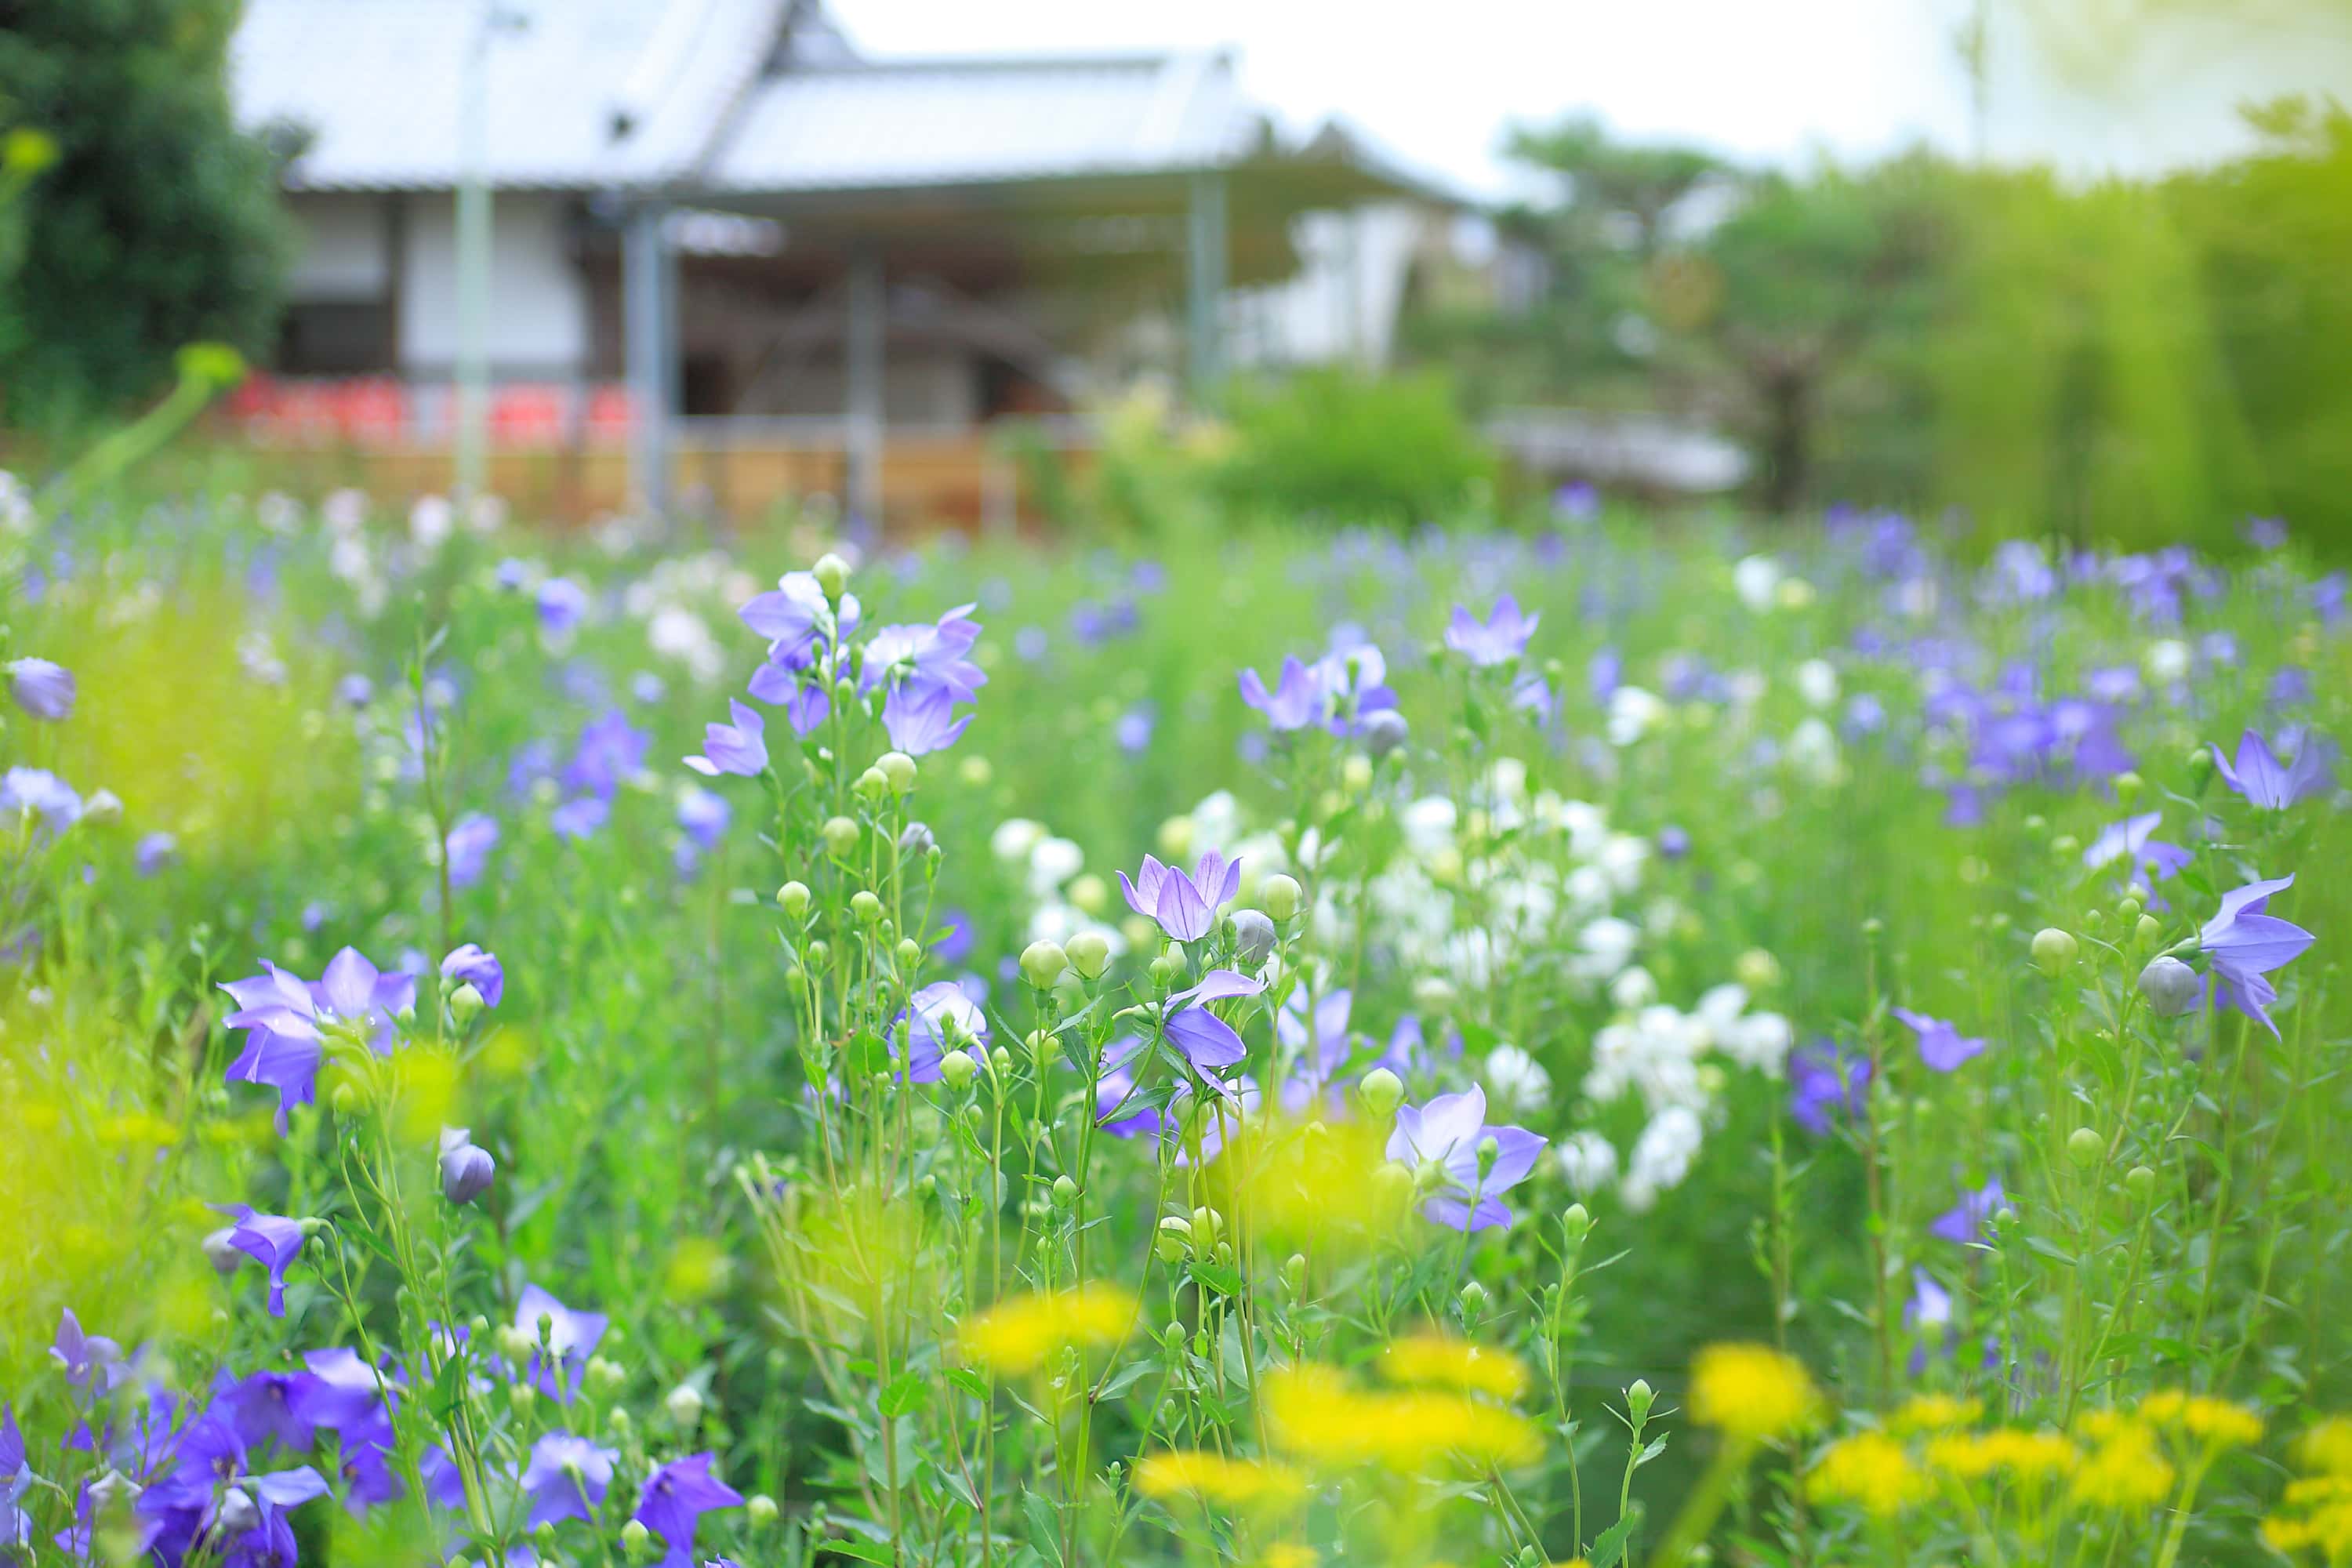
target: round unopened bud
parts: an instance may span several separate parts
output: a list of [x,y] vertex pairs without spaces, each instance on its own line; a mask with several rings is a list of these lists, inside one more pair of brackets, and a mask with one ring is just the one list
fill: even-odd
[[2052,839],[2050,847],[2053,854],[2062,860],[2071,858],[2081,850],[2080,839],[2070,834],[2061,834]]
[[1068,963],[1086,981],[1099,979],[1108,964],[1111,955],[1109,941],[1102,931],[1089,929],[1075,932],[1066,945],[1066,952]]
[[2185,759],[2188,769],[2193,777],[2200,782],[2215,769],[2214,754],[2205,746],[2200,744],[2190,751]]
[[2032,940],[2031,951],[2033,963],[2046,973],[2054,976],[2063,973],[2073,964],[2079,952],[2078,941],[2068,931],[2055,927],[2040,930]]
[[2156,1173],[2153,1169],[2144,1164],[2138,1164],[2127,1171],[2124,1179],[2127,1192],[2137,1200],[2145,1204],[2153,1194],[2156,1183]]
[[1581,1203],[1573,1203],[1562,1213],[1563,1232],[1571,1246],[1580,1245],[1590,1232],[1591,1223],[1589,1212]]
[[836,816],[826,820],[819,831],[827,852],[837,858],[845,858],[855,850],[860,836],[859,824],[846,816]]
[[1013,1067],[1013,1060],[1008,1049],[1001,1044],[991,1048],[989,1055],[989,1064],[992,1074],[1000,1079],[1010,1074]]
[[1066,951],[1055,942],[1042,940],[1031,943],[1021,954],[1019,962],[1022,972],[1032,986],[1039,990],[1049,990],[1070,965]]
[[1181,953],[1169,951],[1155,958],[1148,969],[1156,984],[1163,987],[1171,986],[1186,974],[1186,965]]
[[1190,1223],[1196,1237],[1203,1245],[1215,1241],[1223,1223],[1220,1213],[1213,1207],[1204,1205],[1194,1208]]
[[1154,1237],[1153,1248],[1155,1255],[1162,1263],[1171,1265],[1180,1262],[1190,1249],[1192,1242],[1192,1227],[1185,1218],[1171,1215],[1160,1220]]
[[509,1385],[508,1393],[509,1404],[518,1413],[528,1414],[535,1405],[538,1396],[538,1389],[534,1384],[527,1381],[519,1380]]
[[1392,709],[1376,711],[1360,721],[1359,730],[1366,752],[1375,760],[1386,757],[1403,744],[1409,736],[1409,726],[1402,714]]
[[756,1528],[774,1524],[779,1516],[779,1507],[773,1498],[766,1494],[754,1494],[746,1504],[748,1521]]
[[1066,1173],[1056,1176],[1051,1186],[1051,1196],[1055,1206],[1066,1209],[1075,1206],[1079,1192],[1076,1182]]
[[359,1093],[352,1083],[347,1080],[336,1083],[329,1097],[331,1110],[338,1115],[346,1116],[352,1115],[359,1107]]
[[1244,970],[1255,970],[1263,964],[1275,949],[1278,936],[1274,922],[1265,913],[1254,910],[1242,910],[1231,916],[1236,944],[1236,960]]
[[522,1362],[529,1358],[534,1347],[531,1339],[514,1324],[505,1324],[497,1329],[494,1338],[497,1349],[503,1357],[513,1362]]
[[894,750],[884,753],[876,761],[875,767],[883,776],[892,794],[903,795],[914,786],[918,773],[918,765],[914,758],[905,752]]
[[249,1495],[240,1488],[232,1487],[223,1493],[215,1506],[214,1529],[215,1538],[225,1541],[243,1536],[257,1528],[261,1521],[258,1508]]
[[1372,759],[1362,755],[1349,755],[1342,763],[1341,780],[1344,789],[1350,795],[1360,795],[1369,788],[1374,773]]
[[1456,1295],[1466,1316],[1475,1318],[1484,1310],[1489,1300],[1489,1293],[1480,1281],[1473,1279],[1464,1284]]
[[877,800],[889,792],[888,780],[878,769],[869,766],[853,782],[853,790],[866,800]]
[[445,1196],[454,1205],[468,1205],[490,1187],[495,1177],[496,1162],[488,1152],[469,1142],[461,1132],[453,1142],[446,1133],[438,1161]]
[[1443,1162],[1433,1159],[1423,1159],[1412,1171],[1412,1184],[1416,1194],[1425,1196],[1438,1191],[1447,1184],[1449,1173]]
[[910,938],[903,938],[898,943],[895,950],[895,955],[901,969],[910,971],[919,963],[923,954],[921,945]]
[[837,604],[845,592],[851,576],[852,569],[848,562],[836,552],[827,552],[819,557],[811,569],[811,574],[829,601]]
[[625,1381],[625,1372],[619,1364],[604,1357],[597,1356],[591,1359],[585,1370],[585,1381],[590,1392],[600,1398],[608,1398],[618,1391]]
[[1762,992],[1771,990],[1779,984],[1782,977],[1781,966],[1772,953],[1761,948],[1752,948],[1740,954],[1734,964],[1735,978],[1751,992]]
[[2168,955],[2158,955],[2142,969],[2137,983],[2142,994],[2155,1013],[2162,1016],[2178,1016],[2196,1009],[2201,998],[2203,985],[2195,970],[2182,961]]
[[1412,990],[1416,1007],[1427,1014],[1443,1015],[1454,1006],[1457,999],[1456,991],[1450,982],[1442,976],[1424,976],[1415,982]]
[[460,1028],[466,1026],[480,1013],[485,1005],[485,998],[474,984],[468,982],[459,985],[450,994],[449,1004],[452,1018]]
[[1359,1091],[1367,1110],[1375,1121],[1384,1121],[1393,1114],[1402,1099],[1404,1086],[1397,1074],[1386,1068],[1377,1068],[1365,1074],[1359,1083]]
[[817,939],[807,943],[803,951],[803,957],[808,966],[820,970],[824,969],[829,963],[831,952],[829,942]]
[[664,1400],[665,1408],[672,1421],[681,1427],[691,1428],[698,1424],[704,1413],[705,1402],[701,1394],[691,1385],[680,1384],[670,1391]]
[[1370,1179],[1375,1203],[1388,1211],[1401,1210],[1412,1195],[1413,1173],[1401,1164],[1392,1162],[1381,1164],[1373,1170]]
[[2083,1127],[2075,1130],[2067,1139],[2066,1149],[2069,1159],[2080,1169],[2088,1170],[2099,1163],[2105,1149],[2105,1142],[2094,1129]]
[[850,908],[854,916],[863,922],[870,923],[879,919],[885,909],[877,895],[868,889],[858,889],[850,899]]
[[811,900],[811,892],[807,886],[799,880],[788,880],[777,890],[776,900],[780,908],[792,919],[799,920],[806,914]]
[[631,1519],[623,1528],[620,1538],[624,1550],[633,1556],[643,1554],[646,1550],[650,1538],[650,1531],[641,1521]]
[[247,1255],[233,1243],[234,1228],[223,1228],[208,1233],[200,1244],[207,1260],[221,1275],[234,1274]]
[[2144,781],[2136,772],[2126,771],[2114,776],[2110,782],[2118,803],[2127,805],[2139,795],[2144,787]]
[[1638,1378],[1625,1389],[1625,1397],[1628,1412],[1638,1424],[1644,1420],[1654,1404],[1654,1391],[1645,1379]]
[[2152,944],[2161,939],[2162,924],[2152,915],[2143,913],[2138,918],[2134,930],[2135,940],[2144,946]]
[[1261,889],[1261,899],[1266,914],[1277,922],[1287,921],[1297,914],[1303,901],[1303,889],[1296,879],[1286,874],[1277,873],[1266,879]]
[[124,811],[123,803],[110,789],[100,788],[95,791],[84,801],[80,818],[82,822],[95,826],[111,825],[121,820]]
[[2138,897],[2127,895],[2118,902],[2116,912],[2119,921],[2126,923],[2136,922],[2142,913],[2143,906]]

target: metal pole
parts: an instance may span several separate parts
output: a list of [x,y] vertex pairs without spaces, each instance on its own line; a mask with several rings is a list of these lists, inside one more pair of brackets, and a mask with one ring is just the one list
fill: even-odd
[[870,246],[854,247],[848,260],[845,352],[845,451],[849,494],[845,498],[852,512],[869,529],[879,530],[882,522],[882,466],[885,443],[885,277],[879,255]]
[[1188,370],[1194,403],[1204,409],[1212,405],[1223,373],[1223,306],[1227,285],[1228,237],[1226,188],[1222,172],[1210,170],[1194,174],[1191,182],[1187,232]]
[[623,261],[625,367],[631,395],[632,486],[637,502],[656,518],[667,514],[671,501],[671,419],[675,408],[676,359],[674,261],[668,244],[666,206],[648,201],[630,210],[624,233]]
[[488,342],[492,240],[492,195],[487,170],[487,68],[495,7],[487,4],[472,32],[464,58],[459,109],[460,178],[456,194],[455,237],[458,335],[456,368],[455,490],[461,502],[483,494],[486,481],[488,364]]

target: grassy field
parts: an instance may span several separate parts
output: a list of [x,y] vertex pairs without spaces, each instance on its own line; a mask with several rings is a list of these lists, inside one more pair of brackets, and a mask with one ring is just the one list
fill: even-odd
[[2345,586],[2263,525],[2231,559],[2077,552],[1857,514],[1783,529],[1563,508],[1517,527],[1199,536],[1128,551],[960,543],[867,554],[804,530],[666,544],[617,525],[564,542],[422,507],[194,492],[66,514],[4,494],[8,704],[0,801],[0,1090],[15,1146],[0,1163],[0,1555],[177,1563],[2170,1563],[2352,1561],[2347,1229],[2345,802],[2332,764],[2352,682]]

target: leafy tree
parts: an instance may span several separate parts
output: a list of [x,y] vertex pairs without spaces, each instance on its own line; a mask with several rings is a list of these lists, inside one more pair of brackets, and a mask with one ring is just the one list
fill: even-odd
[[257,349],[273,326],[287,243],[268,153],[234,125],[225,81],[226,48],[238,12],[235,0],[0,0],[0,86],[6,91],[5,120],[47,133],[58,158],[23,192],[14,216],[26,237],[20,264],[0,296],[0,408],[11,422],[58,428],[101,415],[170,381],[175,350],[199,339]]

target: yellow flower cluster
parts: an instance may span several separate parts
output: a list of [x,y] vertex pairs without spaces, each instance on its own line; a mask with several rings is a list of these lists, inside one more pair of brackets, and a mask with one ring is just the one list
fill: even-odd
[[1420,1389],[1385,1393],[1357,1390],[1329,1368],[1307,1365],[1275,1373],[1265,1382],[1262,1397],[1277,1441],[1293,1453],[1331,1466],[1373,1463],[1402,1472],[1427,1471],[1451,1459],[1467,1460],[1475,1467],[1508,1467],[1528,1464],[1541,1452],[1538,1429],[1516,1413],[1459,1394]]
[[2296,1442],[2295,1454],[2309,1474],[2288,1485],[2279,1511],[2265,1519],[2261,1528],[2263,1541],[2283,1556],[2311,1550],[2330,1565],[2352,1560],[2352,1419],[2332,1416],[2315,1425]]
[[1483,1347],[1444,1334],[1433,1332],[1405,1337],[1393,1342],[1381,1359],[1380,1371],[1388,1381],[1401,1384],[1444,1387],[1465,1393],[1484,1394],[1507,1402],[1522,1394],[1528,1380],[1525,1364],[1507,1352]]
[[1964,1483],[2001,1474],[2019,1483],[2036,1483],[2072,1470],[2079,1458],[2078,1449],[2065,1436],[2053,1431],[2000,1427],[1982,1432],[1945,1435],[1929,1440],[1925,1457],[1930,1468]]
[[1914,1395],[1895,1411],[1887,1424],[1892,1431],[1906,1434],[1932,1433],[1972,1426],[1983,1415],[1983,1400],[1936,1394]]
[[1708,1346],[1699,1352],[1693,1365],[1690,1405],[1694,1418],[1738,1440],[1761,1441],[1791,1435],[1811,1426],[1821,1413],[1821,1400],[1805,1368],[1794,1359],[1763,1345],[1732,1343]]
[[1883,1433],[1865,1431],[1831,1444],[1805,1480],[1807,1496],[1816,1502],[1843,1502],[1853,1505],[1874,1517],[1893,1517],[1920,1500],[1928,1491],[1927,1482],[1899,1441]]
[[2248,1446],[2259,1441],[2265,1428],[2259,1415],[2245,1407],[2225,1400],[2174,1390],[2151,1393],[2137,1407],[2140,1417],[2159,1426],[2179,1429],[2215,1449]]
[[1017,1374],[1035,1370],[1055,1352],[1069,1345],[1099,1345],[1113,1342],[1125,1331],[1136,1309],[1134,1297],[1114,1287],[1091,1283],[1057,1294],[1035,1294],[1010,1299],[963,1324],[960,1338],[965,1355],[1000,1373]]
[[2074,1473],[2069,1497],[2078,1505],[2117,1511],[2152,1507],[2168,1497],[2178,1471],[2160,1452],[2156,1431],[2145,1422],[2107,1410],[2086,1414],[2079,1427],[2096,1445]]
[[1149,1455],[1137,1463],[1133,1479],[1136,1490],[1162,1502],[1181,1493],[1190,1493],[1211,1504],[1244,1508],[1287,1503],[1302,1496],[1305,1489],[1305,1480],[1295,1469],[1276,1462],[1230,1458],[1206,1450],[1177,1450]]

